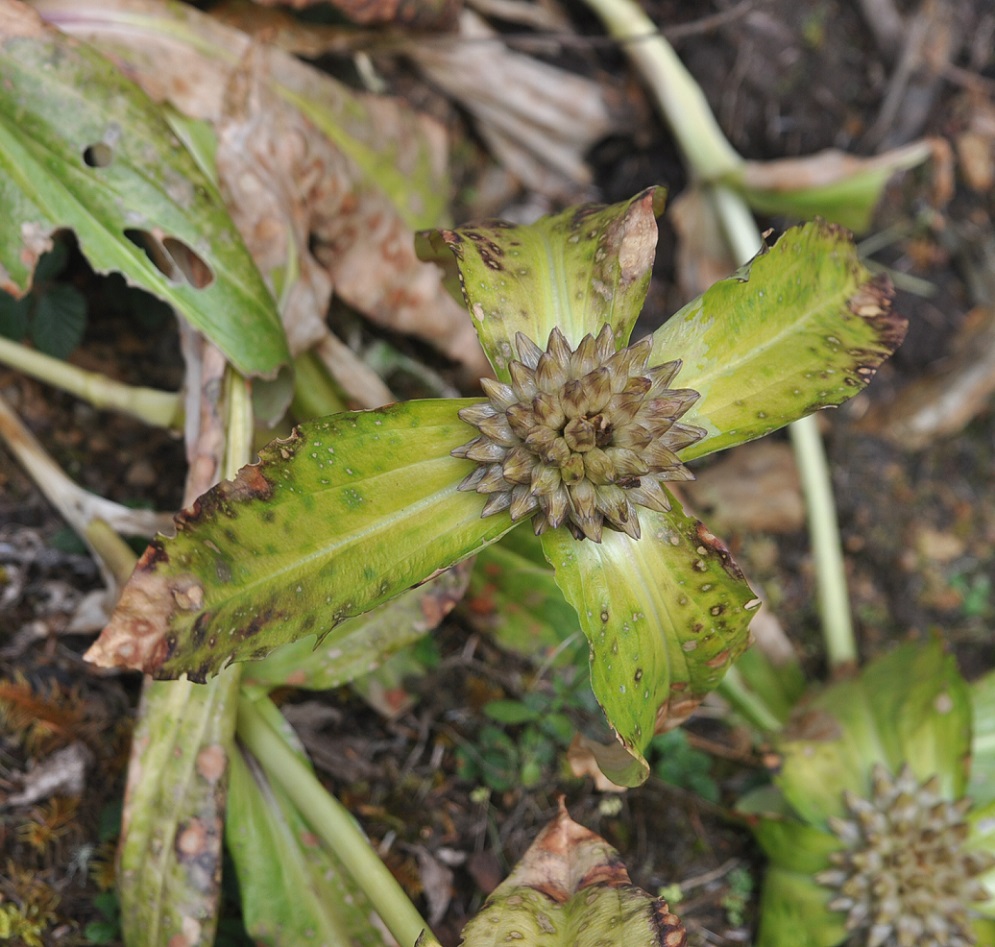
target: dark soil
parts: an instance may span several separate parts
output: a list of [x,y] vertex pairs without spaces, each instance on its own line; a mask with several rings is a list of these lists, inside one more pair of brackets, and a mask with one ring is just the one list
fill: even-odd
[[[868,659],[898,641],[942,632],[968,679],[994,667],[995,417],[990,398],[972,409],[963,425],[914,450],[888,436],[888,422],[923,382],[949,366],[967,324],[995,304],[983,272],[995,272],[994,190],[979,191],[955,150],[977,112],[995,101],[994,15],[987,0],[950,2],[948,64],[936,78],[917,73],[901,109],[887,110],[900,51],[879,46],[856,4],[842,0],[741,2],[665,0],[646,4],[699,81],[733,144],[751,159],[791,157],[834,146],[863,155],[925,135],[940,136],[955,147],[950,199],[936,200],[936,180],[923,170],[902,175],[890,187],[872,232],[891,236],[872,259],[897,274],[896,308],[910,320],[908,339],[863,395],[825,420],[861,654]],[[684,896],[678,908],[696,945],[749,944],[762,862],[749,834],[731,818],[727,807],[763,774],[761,759],[745,733],[724,725],[708,708],[685,728],[690,748],[709,754],[704,775],[714,800],[657,778],[622,796],[601,793],[563,768],[561,746],[529,789],[461,778],[461,748],[481,746],[484,704],[495,698],[554,692],[549,675],[502,651],[458,609],[439,629],[425,675],[406,682],[410,708],[387,720],[350,692],[282,695],[331,789],[350,806],[425,913],[440,895],[422,890],[426,856],[452,870],[451,898],[435,928],[444,944],[457,944],[460,927],[525,850],[564,792],[572,816],[616,844],[635,881],[651,892],[678,885]],[[8,452],[0,450],[0,892],[7,901],[41,904],[44,944],[83,944],[85,924],[105,920],[100,892],[109,885],[130,725],[141,685],[134,675],[97,673],[80,659],[95,629],[77,635],[70,625],[84,596],[100,588],[100,572]],[[182,444],[172,436],[88,407],[9,371],[0,370],[0,391],[66,472],[88,489],[121,502],[176,509],[186,471]],[[744,569],[761,588],[815,680],[825,676],[806,533],[799,524],[785,532],[732,526],[724,535]],[[78,260],[70,272],[91,303],[88,333],[72,360],[132,382],[176,388],[182,378],[175,325],[166,317],[136,327],[133,313],[100,304],[108,287]],[[620,200],[651,184],[666,183],[676,195],[687,183],[678,154],[635,78],[625,88],[639,123],[599,145],[589,157],[603,199]],[[83,790],[2,809],[3,799],[24,786],[26,772],[58,750],[78,743],[92,756]],[[682,304],[672,253],[675,239],[665,216],[647,320],[657,323]],[[617,77],[629,75],[623,54],[600,41],[583,55],[560,53],[574,67]],[[470,183],[480,169],[481,151],[472,141],[454,153],[472,156],[454,174]],[[470,132],[460,115],[435,102],[463,143]],[[578,696],[566,708],[581,724],[593,710]],[[578,18],[580,32],[600,36],[594,19]],[[913,17],[920,5],[903,2],[901,12]],[[476,212],[463,190],[461,210]]]

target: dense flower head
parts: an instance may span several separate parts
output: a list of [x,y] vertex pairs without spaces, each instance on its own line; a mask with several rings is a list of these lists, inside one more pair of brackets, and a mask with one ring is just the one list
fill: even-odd
[[995,865],[995,859],[989,853],[964,848],[970,829],[965,817],[972,804],[966,797],[956,802],[941,797],[937,777],[920,783],[907,765],[895,777],[879,763],[873,771],[873,793],[868,800],[847,791],[845,798],[847,818],[832,817],[829,828],[844,846],[830,856],[833,867],[816,875],[816,880],[834,892],[829,908],[846,913],[846,929],[868,947],[920,947],[925,944],[965,947],[975,944],[968,913],[969,904],[986,900],[989,892],[975,879]]
[[667,388],[680,369],[680,360],[647,367],[653,344],[649,338],[616,352],[611,326],[605,325],[596,338],[589,333],[573,351],[559,329],[552,329],[545,352],[520,331],[515,338],[519,359],[510,362],[511,385],[484,378],[481,383],[489,400],[459,411],[460,418],[479,429],[480,435],[451,453],[479,464],[460,484],[459,489],[487,495],[482,517],[507,510],[515,521],[532,514],[536,534],[565,524],[576,538],[600,542],[605,525],[639,539],[640,527],[635,504],[663,513],[671,507],[662,482],[693,479],[676,453],[705,436],[705,430],[677,421],[699,397],[695,390]]

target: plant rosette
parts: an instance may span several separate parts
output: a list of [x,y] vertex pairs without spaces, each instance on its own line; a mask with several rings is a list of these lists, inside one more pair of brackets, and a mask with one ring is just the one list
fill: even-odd
[[498,220],[422,235],[421,252],[447,267],[462,295],[496,379],[483,382],[487,398],[409,402],[313,420],[260,451],[260,461],[206,494],[176,519],[177,536],[156,539],[143,556],[108,627],[86,657],[100,665],[137,667],[158,678],[204,680],[232,661],[254,660],[304,636],[326,637],[333,628],[386,602],[530,522],[562,593],[575,610],[590,646],[592,687],[618,739],[598,761],[617,785],[638,785],[650,772],[643,754],[654,735],[683,722],[746,648],[755,597],[725,546],[679,503],[668,487],[692,476],[685,463],[766,434],[818,409],[840,405],[860,390],[903,338],[905,321],[890,311],[890,285],[861,265],[848,233],[820,222],[794,228],[738,272],[683,308],[649,337],[629,345],[650,281],[664,192],[652,188],[619,205],[583,205],[523,227]]
[[792,720],[777,742],[777,761],[773,784],[751,792],[738,804],[769,859],[762,895],[757,947],[831,947],[845,942],[868,947],[919,947],[928,943],[960,947],[995,943],[995,786],[969,778],[970,762],[981,772],[989,771],[995,745],[972,744],[972,719],[980,685],[991,692],[995,675],[971,689],[937,640],[926,646],[906,644],[867,665],[857,676],[833,684],[796,707]]

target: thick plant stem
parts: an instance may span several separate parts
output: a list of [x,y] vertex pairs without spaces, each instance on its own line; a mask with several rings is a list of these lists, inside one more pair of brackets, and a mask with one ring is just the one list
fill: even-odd
[[89,371],[6,339],[0,338],[0,362],[44,383],[69,393],[87,402],[97,409],[109,410],[132,416],[152,426],[168,428],[179,427],[182,423],[182,402],[179,394],[145,387],[128,385],[114,380],[98,372]]
[[232,480],[243,466],[251,462],[253,455],[254,420],[251,393],[248,381],[229,366],[225,374],[226,393],[225,406],[226,416],[225,449],[221,465],[221,478]]
[[[301,760],[280,735],[270,726],[249,697],[243,694],[239,701],[237,735],[246,748],[264,768],[269,779],[280,786],[307,820],[313,830],[346,867],[401,947],[413,947],[421,934],[428,931],[428,927],[390,872],[376,854],[348,811],[328,793],[314,774]],[[430,937],[421,944],[428,945],[436,942]]]

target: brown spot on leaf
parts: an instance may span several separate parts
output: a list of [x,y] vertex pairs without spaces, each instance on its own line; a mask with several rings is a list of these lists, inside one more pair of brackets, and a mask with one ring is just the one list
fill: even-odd
[[184,611],[196,611],[203,607],[204,599],[204,588],[196,578],[191,576],[180,580],[175,584],[172,594],[178,608]]
[[201,820],[194,818],[181,827],[177,834],[176,841],[176,851],[181,861],[197,858],[207,850],[209,835]]
[[724,649],[706,662],[706,666],[714,669],[723,667],[730,661],[730,652],[728,649]]
[[649,188],[633,200],[621,223],[621,231],[618,236],[618,259],[620,267],[620,282],[623,287],[643,277],[651,270],[655,256],[658,234],[655,203],[660,192],[659,188]]
[[227,755],[224,748],[221,744],[212,744],[203,748],[197,755],[196,764],[197,771],[201,777],[211,783],[217,782],[224,774],[227,764]]
[[745,575],[736,563],[730,551],[723,541],[714,535],[704,524],[699,521],[696,527],[696,535],[699,542],[713,555],[718,557],[726,573],[736,580],[745,581]]

